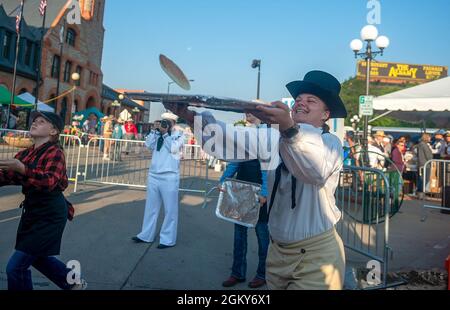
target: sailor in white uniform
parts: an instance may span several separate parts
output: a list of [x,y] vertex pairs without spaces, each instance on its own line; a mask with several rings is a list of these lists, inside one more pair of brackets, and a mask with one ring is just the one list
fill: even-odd
[[172,131],[174,119],[164,119],[164,115],[161,123],[161,127],[151,132],[146,139],[145,146],[153,152],[147,183],[147,195],[142,230],[137,236],[132,238],[136,242],[154,242],[156,234],[156,227],[161,205],[163,203],[165,215],[160,234],[160,243],[157,248],[162,249],[175,246],[177,237],[178,212],[179,202],[180,161],[184,138],[181,132],[177,131]]

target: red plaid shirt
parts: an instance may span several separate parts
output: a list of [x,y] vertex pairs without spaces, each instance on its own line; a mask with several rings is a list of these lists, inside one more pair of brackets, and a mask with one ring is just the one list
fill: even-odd
[[26,192],[30,189],[46,192],[57,191],[63,192],[68,186],[68,179],[66,171],[64,152],[56,145],[51,145],[39,159],[35,168],[31,167],[36,160],[36,157],[41,149],[47,145],[45,144],[35,149],[34,146],[18,153],[15,158],[21,161],[25,166],[25,175],[22,175],[16,172],[0,170],[0,186],[11,185],[23,185],[23,192]]

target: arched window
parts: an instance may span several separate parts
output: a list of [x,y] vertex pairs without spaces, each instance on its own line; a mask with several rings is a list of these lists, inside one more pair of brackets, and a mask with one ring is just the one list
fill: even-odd
[[69,82],[71,78],[71,74],[72,62],[68,61],[67,60],[65,64],[64,75],[64,82]]
[[3,38],[1,54],[2,54],[3,58],[5,58],[10,61],[10,57],[12,48],[12,42],[13,36],[11,32],[6,31],[4,34]]
[[81,11],[83,18],[87,20],[91,20],[94,15],[95,9],[95,0],[80,0],[80,5]]
[[54,78],[58,78],[59,80],[60,72],[61,60],[60,56],[56,55],[54,55],[52,64],[51,75]]
[[81,85],[82,73],[83,70],[81,66],[78,65],[76,68],[76,73],[78,73],[80,78],[75,82],[76,86],[80,86]]
[[71,28],[70,27],[67,31],[66,38],[66,43],[74,47],[75,47],[76,39],[76,37],[77,35],[75,30]]

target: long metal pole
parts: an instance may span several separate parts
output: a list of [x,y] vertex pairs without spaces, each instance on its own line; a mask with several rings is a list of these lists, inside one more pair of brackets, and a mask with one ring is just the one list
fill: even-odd
[[[366,65],[367,69],[366,74],[366,96],[369,96],[370,92],[370,79],[371,67],[372,53],[371,42],[369,41],[367,45],[366,56]],[[369,134],[368,130],[369,116],[365,115],[364,118],[363,139],[363,147],[366,152],[365,153],[366,155],[364,160],[366,165],[367,164],[369,163],[368,156],[368,138]]]
[[24,8],[24,1],[22,0],[21,5],[20,18],[18,27],[16,45],[15,56],[14,65],[13,78],[13,82],[11,94],[10,103],[8,110],[6,123],[6,127],[4,128],[8,128],[9,126],[10,117],[11,113],[11,109],[14,103],[15,90],[16,86],[17,70],[19,52],[21,33],[22,23]]
[[261,69],[261,61],[259,62],[258,71],[258,76],[257,91],[257,100],[261,99],[260,98],[260,85]]
[[66,24],[66,20],[64,17],[64,19],[62,38],[60,38],[60,54],[59,52],[60,58],[60,62],[58,70],[57,85],[56,93],[55,106],[55,113],[57,113],[58,108],[58,104],[59,98],[58,100],[60,88],[60,84],[61,68],[63,64],[63,57],[64,37],[64,33]]
[[46,16],[47,8],[45,8],[43,17],[43,21],[41,29],[41,38],[39,48],[38,59],[36,71],[36,84],[35,99],[35,103],[34,110],[38,110],[39,93],[40,83],[41,71],[41,67],[43,48],[44,34],[45,28]]

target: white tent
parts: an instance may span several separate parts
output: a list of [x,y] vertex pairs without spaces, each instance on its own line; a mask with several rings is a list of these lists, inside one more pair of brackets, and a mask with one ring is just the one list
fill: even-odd
[[404,120],[415,122],[425,120],[431,120],[436,123],[439,127],[450,127],[450,77],[446,77],[435,81],[409,88],[386,95],[375,98],[373,103],[375,111],[385,112],[390,111],[389,116]]
[[119,115],[122,120],[126,121],[132,118],[132,115],[127,111],[129,110],[124,109]]
[[[38,101],[38,106],[37,110],[40,111],[55,112],[54,108],[40,101]],[[18,96],[21,99],[30,103],[30,104],[34,104],[35,102],[35,97],[31,94],[27,92],[28,93],[24,93]]]

